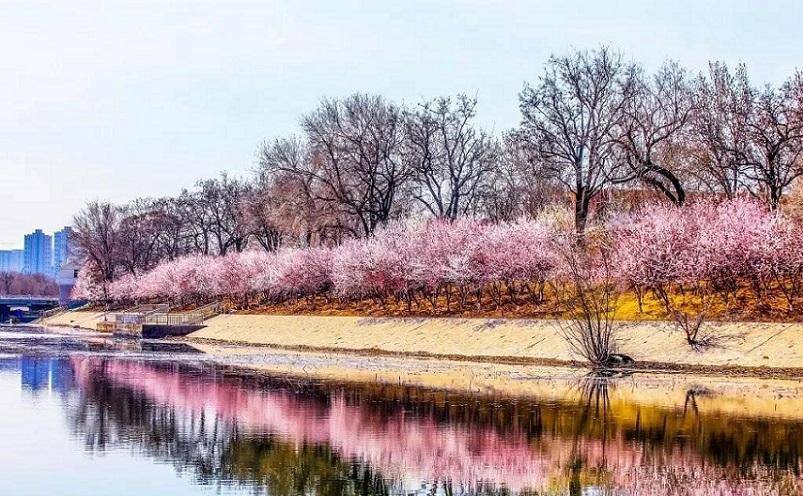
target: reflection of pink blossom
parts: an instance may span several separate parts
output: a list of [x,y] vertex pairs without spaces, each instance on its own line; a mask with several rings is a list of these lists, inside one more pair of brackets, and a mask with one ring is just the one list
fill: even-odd
[[[487,426],[438,422],[431,417],[408,414],[401,410],[389,415],[380,415],[360,406],[349,404],[343,394],[334,394],[326,405],[304,400],[292,392],[249,389],[223,380],[188,376],[182,373],[156,369],[136,362],[100,360],[74,357],[73,364],[80,384],[86,384],[92,374],[102,374],[114,384],[142,393],[153,402],[194,413],[212,410],[219,416],[243,427],[276,434],[295,444],[326,444],[345,457],[363,461],[376,469],[385,477],[399,480],[448,481],[469,488],[480,482],[505,486],[514,491],[546,488],[553,480],[563,480],[575,460],[582,460],[583,466],[611,476],[606,483],[629,494],[765,494],[766,470],[756,466],[757,476],[753,479],[741,478],[715,464],[708,463],[692,450],[670,447],[663,450],[651,450],[641,444],[626,440],[620,432],[605,441],[594,437],[562,438],[549,434],[530,439],[520,429],[504,433]],[[676,479],[686,485],[679,487],[671,481]],[[695,476],[703,479],[692,485]]]
[[266,430],[285,438],[292,443],[326,443],[345,457],[361,460],[377,468],[385,477],[412,478],[423,480],[450,480],[456,483],[471,484],[482,481],[504,484],[513,489],[544,486],[546,475],[559,468],[561,462],[568,462],[569,447],[563,442],[544,452],[530,449],[525,436],[521,433],[505,438],[492,429],[439,424],[432,419],[411,416],[400,413],[384,419],[368,415],[358,406],[348,405],[343,395],[333,397],[329,406],[325,407],[302,401],[294,394],[284,391],[266,391],[250,390],[221,382],[192,379],[181,373],[163,371],[132,362],[115,361],[105,363],[88,358],[72,358],[80,384],[88,381],[91,374],[102,374],[115,384],[141,392],[154,402],[193,412],[212,409],[221,417],[255,430]]

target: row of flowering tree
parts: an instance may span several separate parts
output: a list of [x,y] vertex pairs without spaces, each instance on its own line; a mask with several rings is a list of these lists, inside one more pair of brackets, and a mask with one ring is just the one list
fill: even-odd
[[493,222],[510,222],[522,217],[537,217],[542,210],[570,204],[575,231],[581,233],[609,203],[636,205],[645,198],[660,198],[679,207],[698,194],[731,199],[750,194],[777,211],[799,202],[803,172],[803,72],[794,72],[779,87],[751,81],[746,67],[714,61],[700,74],[671,61],[652,71],[614,49],[602,46],[595,50],[574,50],[549,57],[538,76],[519,91],[520,126],[498,132],[482,127],[477,98],[459,94],[425,99],[415,104],[396,102],[381,95],[358,92],[338,98],[325,98],[298,118],[299,127],[292,135],[270,137],[258,146],[256,173],[250,177],[222,176],[203,180],[176,196],[136,199],[122,206],[93,200],[74,216],[76,252],[93,263],[107,284],[124,274],[142,275],[164,261],[191,255],[225,255],[232,252],[339,244],[348,239],[373,237],[388,225],[414,218],[462,219],[478,218]]
[[663,304],[670,314],[681,301],[699,308],[712,302],[728,305],[745,298],[762,302],[773,302],[787,310],[796,310],[803,299],[803,230],[797,222],[753,201],[738,199],[720,203],[700,202],[682,207],[650,204],[627,213],[611,214],[578,240],[574,230],[558,215],[511,223],[492,224],[474,220],[436,221],[388,227],[370,238],[349,240],[337,246],[230,253],[224,256],[188,256],[165,262],[140,275],[124,275],[105,287],[93,282],[91,265],[83,270],[75,291],[78,297],[98,301],[107,298],[121,303],[157,300],[189,305],[220,298],[239,308],[306,300],[310,306],[355,300],[373,302],[376,308],[415,312],[432,311],[486,311],[510,307],[548,308],[566,288],[577,284],[573,253],[582,250],[584,262],[606,270],[586,270],[587,277],[613,283],[623,291],[632,291],[641,303],[646,296]]

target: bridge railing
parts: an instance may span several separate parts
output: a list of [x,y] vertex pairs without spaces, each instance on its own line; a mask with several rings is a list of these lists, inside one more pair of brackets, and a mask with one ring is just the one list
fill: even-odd
[[46,302],[50,303],[53,302],[57,303],[60,299],[56,296],[51,297],[49,296],[23,295],[0,295],[0,300],[6,302],[4,301],[15,302]]
[[219,302],[214,302],[195,309],[190,311],[182,312],[153,313],[143,316],[142,323],[146,324],[165,325],[196,325],[213,316],[220,312],[221,306]]
[[157,313],[168,313],[170,308],[168,304],[145,304],[128,308],[121,312],[110,312],[104,315],[104,321],[112,321],[119,324],[133,325],[142,324],[145,318],[149,315]]

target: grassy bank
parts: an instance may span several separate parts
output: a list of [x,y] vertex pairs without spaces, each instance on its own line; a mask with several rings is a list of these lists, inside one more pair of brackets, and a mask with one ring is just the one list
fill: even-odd
[[[252,302],[243,306],[232,300],[225,300],[227,306],[239,313],[270,315],[312,315],[366,317],[426,317],[543,319],[566,318],[568,314],[566,308],[560,305],[553,289],[547,288],[544,292],[544,300],[537,302],[524,298],[512,298],[503,290],[497,303],[486,296],[479,302],[475,299],[462,306],[444,296],[409,307],[403,301],[390,298],[380,300],[368,298],[340,300],[336,298],[314,297],[262,304]],[[673,308],[695,315],[703,312],[707,320],[745,322],[797,322],[803,320],[803,315],[800,308],[788,308],[787,302],[779,295],[764,295],[760,300],[743,288],[734,293],[727,302],[720,298],[707,298],[704,307],[694,298],[676,293],[668,295]],[[613,313],[617,320],[636,321],[662,321],[673,320],[665,305],[649,291],[640,296],[630,289],[618,295]]]

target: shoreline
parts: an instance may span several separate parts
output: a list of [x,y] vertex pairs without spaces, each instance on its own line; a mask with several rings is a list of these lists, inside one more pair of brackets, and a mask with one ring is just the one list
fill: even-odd
[[593,390],[604,392],[612,405],[646,405],[682,411],[691,401],[697,411],[710,414],[749,415],[767,418],[800,418],[803,414],[803,383],[800,379],[716,376],[677,373],[672,375],[642,371],[635,374],[606,378],[589,376],[586,370],[573,367],[499,364],[488,362],[480,363],[421,357],[359,356],[341,353],[328,353],[281,350],[267,351],[263,348],[194,343],[197,348],[210,356],[231,375],[247,380],[278,379],[294,382],[302,381],[361,389],[414,388],[416,395],[465,395],[514,400],[518,398],[549,402],[582,401]]
[[[600,391],[617,411],[635,412],[640,405],[664,408],[666,412],[692,410],[704,414],[786,419],[803,418],[803,379],[800,374],[788,373],[776,369],[722,370],[700,368],[683,370],[652,370],[642,366],[631,371],[619,369],[613,377],[594,376],[583,366],[550,362],[542,365],[519,357],[506,364],[491,357],[449,357],[404,353],[391,353],[374,350],[303,350],[271,345],[252,345],[198,338],[173,337],[160,343],[181,343],[194,349],[202,363],[208,363],[224,373],[247,381],[278,380],[293,384],[320,384],[364,390],[392,390],[415,395],[429,395],[435,398],[453,394],[513,401],[528,399],[538,402],[584,402],[589,392]],[[51,327],[46,329],[70,335],[87,336],[84,331]],[[89,339],[109,340],[111,335],[95,332]],[[170,364],[171,354],[162,359]]]
[[[559,324],[554,321],[540,320],[508,319],[342,317],[338,316],[222,314],[205,321],[203,328],[172,340],[190,344],[225,345],[300,352],[334,353],[365,357],[419,358],[477,363],[586,369],[583,361],[572,355],[560,334]],[[803,324],[755,323],[711,323],[711,330],[725,338],[722,345],[701,351],[694,351],[686,344],[681,332],[674,330],[669,322],[623,322],[619,336],[620,352],[635,358],[635,365],[617,372],[649,372],[663,374],[698,374],[716,376],[796,379],[803,377]],[[46,318],[40,324],[49,327],[92,329],[103,313],[74,311]]]
[[[434,353],[389,351],[378,349],[356,349],[328,347],[315,347],[304,345],[292,345],[258,344],[241,341],[193,337],[174,337],[165,338],[172,341],[194,345],[231,346],[276,351],[316,353],[330,353],[372,358],[386,357],[390,358],[427,359],[482,364],[489,364],[554,368],[568,368],[588,372],[589,368],[584,362],[577,360],[564,360],[502,356],[447,355]],[[679,375],[688,374],[710,376],[755,378],[792,379],[803,379],[803,367],[748,367],[736,365],[692,365],[663,362],[647,362],[639,361],[627,367],[617,367],[608,370],[613,374],[622,375],[633,373],[645,373],[665,375]]]

